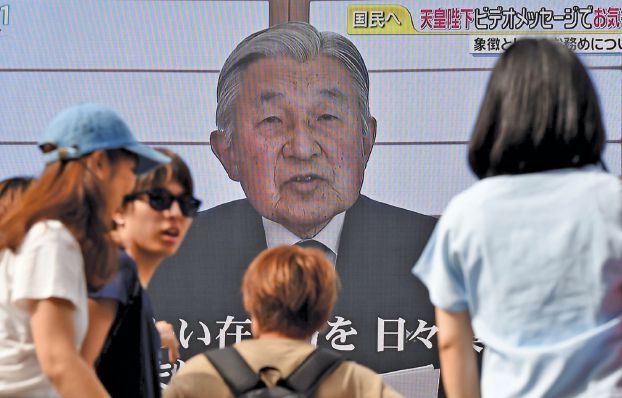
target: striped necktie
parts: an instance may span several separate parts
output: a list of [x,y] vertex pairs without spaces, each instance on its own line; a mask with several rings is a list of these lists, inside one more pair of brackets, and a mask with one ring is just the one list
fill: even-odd
[[316,240],[312,239],[303,239],[295,243],[295,245],[305,248],[313,248],[318,249],[324,252],[333,265],[337,264],[336,263],[336,254],[332,250],[322,243]]

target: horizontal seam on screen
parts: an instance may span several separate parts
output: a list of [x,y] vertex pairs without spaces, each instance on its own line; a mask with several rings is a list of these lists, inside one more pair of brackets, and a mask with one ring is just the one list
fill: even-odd
[[[405,73],[420,72],[424,73],[431,72],[491,72],[493,69],[492,65],[491,67],[479,68],[410,68],[399,68],[377,69],[369,69],[368,72],[371,73]],[[611,65],[607,66],[585,66],[589,70],[612,70],[616,71],[618,70],[622,71],[622,65]]]
[[[442,145],[467,145],[469,141],[403,141],[401,142],[376,142],[374,146],[419,146]],[[187,146],[210,146],[210,141],[142,141],[140,142],[146,145],[164,145]],[[4,141],[0,140],[0,145],[12,146],[21,146],[36,145],[37,141]],[[606,144],[622,144],[622,140],[607,140]]]
[[0,72],[29,73],[35,72],[48,73],[171,73],[204,74],[215,74],[220,72],[220,70],[210,69],[150,69],[130,68],[126,69],[100,68],[0,68]]
[[[202,73],[213,74],[220,73],[220,70],[212,69],[175,69],[153,68],[0,68],[0,72],[29,73],[35,72],[50,73],[173,73],[204,74]],[[367,71],[371,74],[382,73],[419,73],[442,72],[488,72],[492,71],[492,67],[484,68],[403,68],[371,69]],[[622,71],[622,65],[613,65],[609,66],[588,66],[587,70],[605,70]]]

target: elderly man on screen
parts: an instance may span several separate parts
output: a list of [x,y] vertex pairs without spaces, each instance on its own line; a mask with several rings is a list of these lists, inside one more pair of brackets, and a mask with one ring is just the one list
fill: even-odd
[[150,288],[159,317],[180,325],[183,358],[212,347],[234,344],[237,339],[250,337],[239,291],[240,280],[251,260],[264,249],[284,244],[320,247],[334,263],[342,282],[342,288],[326,334],[316,338],[319,345],[333,348],[379,372],[432,364],[438,367],[433,311],[426,289],[409,271],[419,255],[435,224],[435,218],[377,202],[360,194],[366,166],[375,141],[377,124],[369,109],[369,79],[365,63],[355,46],[343,36],[329,32],[319,32],[307,23],[289,23],[272,27],[249,36],[236,47],[221,69],[217,92],[217,130],[211,133],[211,146],[230,178],[240,183],[248,198],[223,204],[200,213],[179,252],[156,277]]

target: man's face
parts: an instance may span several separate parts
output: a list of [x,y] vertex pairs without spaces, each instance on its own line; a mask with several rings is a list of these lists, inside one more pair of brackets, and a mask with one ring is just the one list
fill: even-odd
[[337,61],[328,57],[319,56],[305,63],[284,57],[265,58],[253,63],[243,72],[241,86],[233,114],[233,135],[230,145],[226,140],[223,133],[218,131],[212,134],[212,147],[232,179],[240,182],[244,191],[254,207],[262,216],[281,224],[301,237],[314,236],[335,215],[349,208],[357,199],[362,185],[365,167],[375,139],[375,120],[370,117],[368,134],[364,135],[355,92],[351,79],[344,67]]

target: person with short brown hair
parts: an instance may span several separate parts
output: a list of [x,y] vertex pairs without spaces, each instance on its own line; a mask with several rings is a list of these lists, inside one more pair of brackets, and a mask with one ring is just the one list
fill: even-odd
[[325,325],[336,301],[338,279],[334,268],[322,252],[318,253],[314,251],[307,252],[296,246],[282,246],[261,253],[251,264],[244,276],[242,286],[244,308],[252,316],[254,336],[272,333],[300,339],[308,338]]
[[[332,264],[323,252],[317,249],[307,249],[296,246],[280,246],[261,252],[249,266],[243,278],[242,289],[244,306],[252,321],[253,339],[243,341],[233,346],[246,362],[268,387],[274,386],[279,379],[285,379],[317,349],[308,340],[318,329],[322,329],[331,313],[337,298],[338,277]],[[383,383],[381,377],[371,370],[352,361],[342,361],[319,385],[313,396],[318,397],[350,397],[388,398],[402,396]],[[190,359],[186,364],[173,378],[164,393],[165,398],[196,397],[234,397],[226,383],[206,356],[200,354]]]

